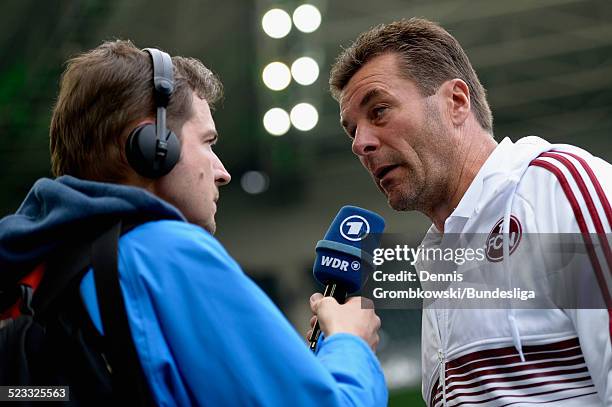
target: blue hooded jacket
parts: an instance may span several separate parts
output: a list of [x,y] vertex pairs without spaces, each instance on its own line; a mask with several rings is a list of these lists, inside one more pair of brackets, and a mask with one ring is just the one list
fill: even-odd
[[[16,213],[0,220],[0,284],[5,284],[18,275],[22,275],[44,260],[52,251],[80,235],[99,233],[119,218],[140,224],[120,238],[118,260],[120,283],[126,305],[129,324],[139,357],[156,403],[160,405],[257,406],[385,406],[388,396],[382,371],[376,357],[362,339],[350,334],[335,334],[322,341],[316,356],[309,350],[303,340],[267,296],[249,279],[216,239],[200,227],[188,223],[177,209],[143,190],[132,187],[85,181],[64,175],[56,180],[44,179],[37,181]],[[95,326],[103,334],[91,269],[81,281],[81,295]]]

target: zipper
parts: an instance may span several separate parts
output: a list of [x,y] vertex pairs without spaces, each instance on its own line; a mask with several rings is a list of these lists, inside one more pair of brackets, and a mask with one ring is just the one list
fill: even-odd
[[440,365],[439,366],[439,381],[442,387],[442,396],[443,406],[446,406],[446,397],[445,374],[445,357],[444,353],[442,349],[438,349],[438,357]]
[[439,347],[437,353],[439,365],[438,375],[442,393],[442,398],[443,406],[447,405],[446,396],[445,373],[445,353],[444,351],[446,339],[444,334],[443,336],[443,330],[447,317],[443,308],[439,310],[433,310],[436,319],[437,331],[438,331]]

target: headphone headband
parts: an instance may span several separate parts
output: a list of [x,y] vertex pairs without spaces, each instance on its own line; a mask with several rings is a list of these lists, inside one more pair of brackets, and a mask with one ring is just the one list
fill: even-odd
[[142,50],[148,52],[151,56],[153,64],[153,77],[156,103],[157,107],[167,107],[168,101],[174,90],[174,76],[172,60],[169,54],[155,48],[146,48]]

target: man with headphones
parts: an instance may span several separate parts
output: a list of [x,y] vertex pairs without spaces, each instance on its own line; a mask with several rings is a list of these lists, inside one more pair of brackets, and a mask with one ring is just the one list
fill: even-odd
[[[123,233],[118,241],[117,263],[92,254],[92,263],[111,269],[116,265],[121,294],[110,299],[99,286],[101,272],[88,269],[78,284],[78,294],[92,329],[100,336],[123,329],[132,338],[123,344],[135,351],[136,370],[127,366],[129,348],[125,360],[104,358],[108,372],[127,381],[141,373],[149,401],[162,405],[325,405],[385,406],[387,395],[382,371],[373,351],[377,343],[380,320],[372,310],[361,309],[359,300],[340,305],[328,299],[313,305],[326,336],[315,356],[274,304],[242,271],[214,237],[218,188],[230,182],[230,176],[212,148],[218,137],[211,111],[222,94],[221,82],[198,59],[174,57],[155,49],[140,50],[128,41],[106,42],[70,60],[62,78],[50,128],[50,144],[53,174],[59,178],[38,180],[16,213],[0,220],[0,267],[5,275],[39,267],[56,252],[95,236],[119,219]],[[123,310],[126,316],[125,326],[121,328]]]

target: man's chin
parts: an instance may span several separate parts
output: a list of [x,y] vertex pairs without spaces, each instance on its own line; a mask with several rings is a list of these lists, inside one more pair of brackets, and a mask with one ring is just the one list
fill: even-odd
[[388,199],[388,204],[393,210],[398,211],[405,211],[410,210],[406,208],[406,207],[402,202],[398,202],[390,199]]
[[216,231],[216,223],[213,221],[206,226],[203,227],[212,235],[214,235]]
[[410,199],[410,198],[396,192],[387,194],[388,205],[393,209],[397,211],[411,211],[416,209],[414,199]]
[[210,220],[210,219],[203,220],[205,219],[203,219],[195,221],[190,223],[196,224],[201,227],[207,231],[211,234],[214,235],[216,231],[216,223],[214,219]]

